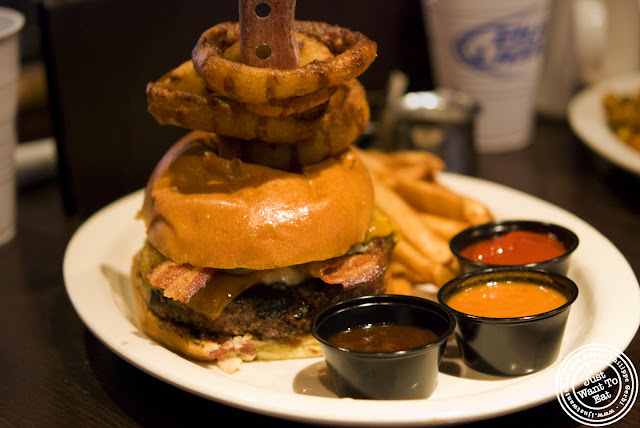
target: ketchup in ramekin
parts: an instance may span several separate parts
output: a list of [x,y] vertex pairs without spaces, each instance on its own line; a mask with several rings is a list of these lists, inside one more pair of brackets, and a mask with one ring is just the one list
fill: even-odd
[[504,266],[543,269],[564,275],[568,272],[570,255],[578,248],[579,239],[575,233],[563,226],[535,220],[506,220],[473,226],[462,231],[452,238],[450,242],[450,249],[457,258],[464,272],[468,272]]
[[473,243],[463,249],[460,254],[469,259],[497,265],[517,265],[545,261],[566,254],[567,248],[553,235],[522,230],[515,230],[502,235],[496,236]]

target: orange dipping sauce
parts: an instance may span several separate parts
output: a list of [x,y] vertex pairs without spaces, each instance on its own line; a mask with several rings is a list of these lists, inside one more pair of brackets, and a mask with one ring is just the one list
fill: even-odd
[[546,261],[565,254],[567,250],[561,242],[553,236],[540,233],[525,231],[513,231],[493,238],[484,240],[471,244],[463,249],[460,253],[465,258],[495,265],[515,265]]
[[564,294],[552,287],[519,281],[491,281],[484,284],[475,284],[456,292],[449,297],[446,302],[450,307],[460,312],[472,315],[493,318],[514,318],[535,315],[556,309],[566,303],[568,299]]

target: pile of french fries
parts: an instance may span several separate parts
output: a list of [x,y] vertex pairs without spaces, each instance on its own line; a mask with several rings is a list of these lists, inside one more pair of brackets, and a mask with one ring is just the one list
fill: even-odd
[[494,219],[490,209],[482,203],[470,197],[460,194],[437,181],[437,173],[445,169],[446,165],[440,158],[428,152],[420,151],[405,151],[385,152],[374,150],[359,150],[359,155],[369,170],[374,184],[376,206],[383,213],[397,226],[400,237],[394,249],[389,272],[388,293],[416,295],[416,285],[427,284],[439,287],[462,272],[449,247],[449,242],[453,236],[469,226],[484,223]]

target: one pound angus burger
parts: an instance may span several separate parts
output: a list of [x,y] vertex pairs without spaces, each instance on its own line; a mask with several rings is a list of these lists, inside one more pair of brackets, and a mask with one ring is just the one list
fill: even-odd
[[386,266],[393,246],[393,228],[374,208],[373,188],[367,171],[353,150],[348,149],[340,155],[303,167],[296,173],[218,156],[218,136],[209,132],[193,131],[175,144],[160,161],[147,184],[143,206],[139,213],[147,228],[147,241],[134,260],[132,274],[142,328],[151,337],[176,352],[197,360],[216,360],[224,372],[234,372],[243,361],[297,358],[322,355],[319,346],[309,333],[310,320],[324,307],[344,299],[383,292]]

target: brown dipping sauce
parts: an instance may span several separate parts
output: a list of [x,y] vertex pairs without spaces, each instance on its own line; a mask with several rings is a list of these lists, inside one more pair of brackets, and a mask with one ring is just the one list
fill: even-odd
[[426,345],[438,339],[438,335],[425,328],[406,325],[390,324],[375,324],[350,329],[338,332],[329,338],[328,342],[333,345],[338,347],[356,351],[367,352],[394,352],[416,348]]

